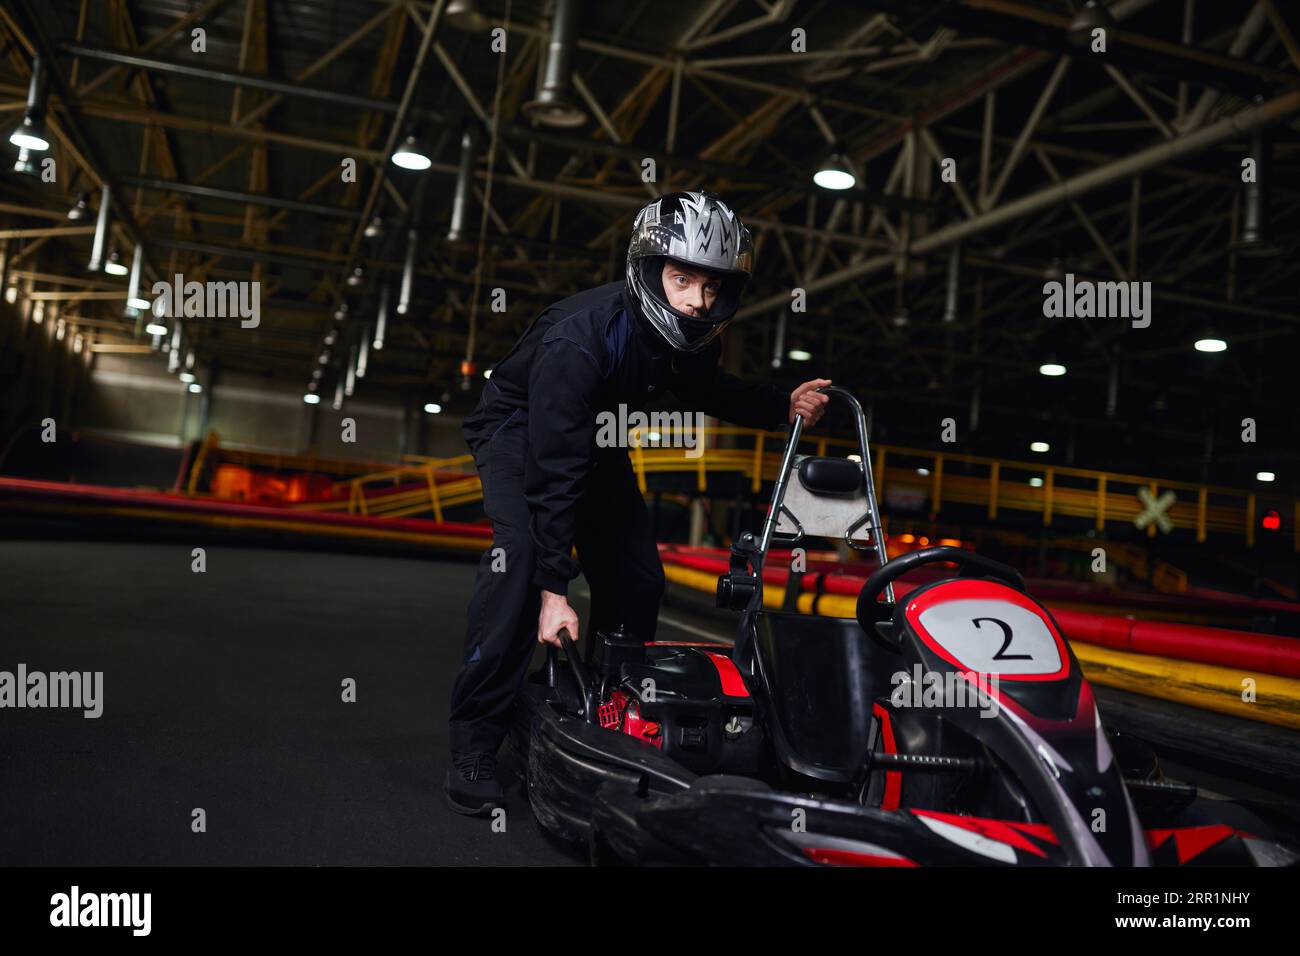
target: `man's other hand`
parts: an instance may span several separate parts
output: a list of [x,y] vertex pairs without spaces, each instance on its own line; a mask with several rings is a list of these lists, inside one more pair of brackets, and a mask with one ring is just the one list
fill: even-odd
[[793,424],[797,415],[804,419],[805,427],[815,425],[823,415],[830,396],[816,391],[817,388],[832,384],[830,379],[815,379],[800,384],[791,394],[788,424]]
[[567,629],[572,640],[577,643],[579,636],[579,624],[578,617],[568,603],[566,596],[542,589],[541,594],[542,601],[538,624],[538,643],[548,643],[560,648],[561,644],[558,634],[561,629]]

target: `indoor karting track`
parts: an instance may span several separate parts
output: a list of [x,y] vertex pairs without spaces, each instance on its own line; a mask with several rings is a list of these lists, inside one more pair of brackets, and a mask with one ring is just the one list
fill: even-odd
[[[507,833],[492,833],[488,821],[467,822],[444,807],[439,789],[446,766],[445,718],[451,681],[459,658],[474,562],[218,546],[207,547],[207,572],[193,573],[188,545],[96,541],[0,541],[0,606],[7,608],[0,645],[4,660],[41,670],[104,671],[103,717],[88,723],[78,710],[13,710],[0,726],[0,773],[7,782],[0,800],[0,844],[6,864],[130,864],[309,865],[386,864],[558,864],[577,860],[540,833],[516,784],[511,786]],[[1168,744],[1181,736],[1177,768],[1206,790],[1253,801],[1256,808],[1300,819],[1300,800],[1277,791],[1287,776],[1293,794],[1300,753],[1276,749],[1285,737],[1265,727],[1099,688],[1103,718],[1125,730],[1136,720]],[[727,634],[726,621],[678,606],[661,615],[660,638],[680,640]],[[1245,780],[1233,768],[1236,734],[1267,737],[1252,744],[1273,759],[1271,790]],[[207,833],[190,832],[191,810],[206,810]],[[341,681],[356,679],[357,703],[341,702]],[[586,619],[585,587],[575,587],[576,611]]]

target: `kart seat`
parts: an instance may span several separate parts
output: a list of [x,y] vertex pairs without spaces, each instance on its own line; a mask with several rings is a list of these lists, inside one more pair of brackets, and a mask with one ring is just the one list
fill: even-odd
[[846,783],[853,779],[868,752],[871,709],[890,662],[880,659],[889,653],[867,637],[854,619],[765,611],[753,614],[755,646],[766,683],[771,712],[771,734],[779,761],[796,773],[825,782]]
[[804,455],[795,457],[792,478],[786,488],[774,533],[777,538],[795,542],[808,535],[843,540],[848,533],[852,543],[863,546],[870,542],[871,522],[865,482],[860,462],[846,458],[821,457]]

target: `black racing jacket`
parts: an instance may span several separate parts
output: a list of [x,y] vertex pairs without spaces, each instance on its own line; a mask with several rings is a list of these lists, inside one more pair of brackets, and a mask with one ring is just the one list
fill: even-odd
[[545,590],[564,594],[580,569],[571,556],[575,529],[575,507],[592,463],[602,454],[626,455],[626,450],[597,447],[597,416],[606,410],[617,417],[621,403],[632,413],[668,391],[691,412],[698,411],[736,424],[759,428],[779,428],[788,423],[789,392],[775,385],[748,383],[720,369],[721,337],[699,353],[676,352],[636,312],[622,280],[579,293],[549,307],[531,323],[509,353],[495,365],[477,407],[463,423],[462,432],[474,455],[506,421],[527,423],[528,457],[523,470],[536,558],[533,582]]

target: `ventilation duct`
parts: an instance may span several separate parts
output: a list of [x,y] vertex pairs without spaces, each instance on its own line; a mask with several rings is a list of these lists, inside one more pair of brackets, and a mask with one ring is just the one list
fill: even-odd
[[97,217],[95,233],[93,239],[91,256],[86,269],[91,272],[97,272],[102,269],[104,262],[104,256],[109,230],[109,213],[111,202],[111,188],[106,181],[102,187],[101,199]]
[[451,220],[446,239],[451,242],[457,242],[464,238],[469,205],[470,194],[476,154],[476,131],[474,125],[468,125],[462,133],[461,144],[461,154],[452,205]]
[[951,246],[948,265],[944,312],[942,318],[943,323],[951,323],[957,321],[959,297],[961,256],[961,243],[957,242]]
[[414,276],[416,250],[418,242],[418,231],[414,228],[410,228],[407,235],[407,244],[397,307],[396,311],[398,315],[406,315],[410,307]]
[[1242,199],[1242,223],[1236,250],[1240,255],[1255,256],[1275,254],[1278,250],[1268,239],[1267,215],[1271,169],[1271,140],[1265,128],[1260,126],[1252,132],[1250,154],[1255,161],[1255,174],[1253,180],[1245,183]]
[[535,122],[551,127],[576,127],[584,124],[587,118],[586,113],[574,104],[571,89],[572,56],[575,45],[576,26],[579,9],[579,0],[556,0],[543,79],[536,99],[524,105],[523,109]]

